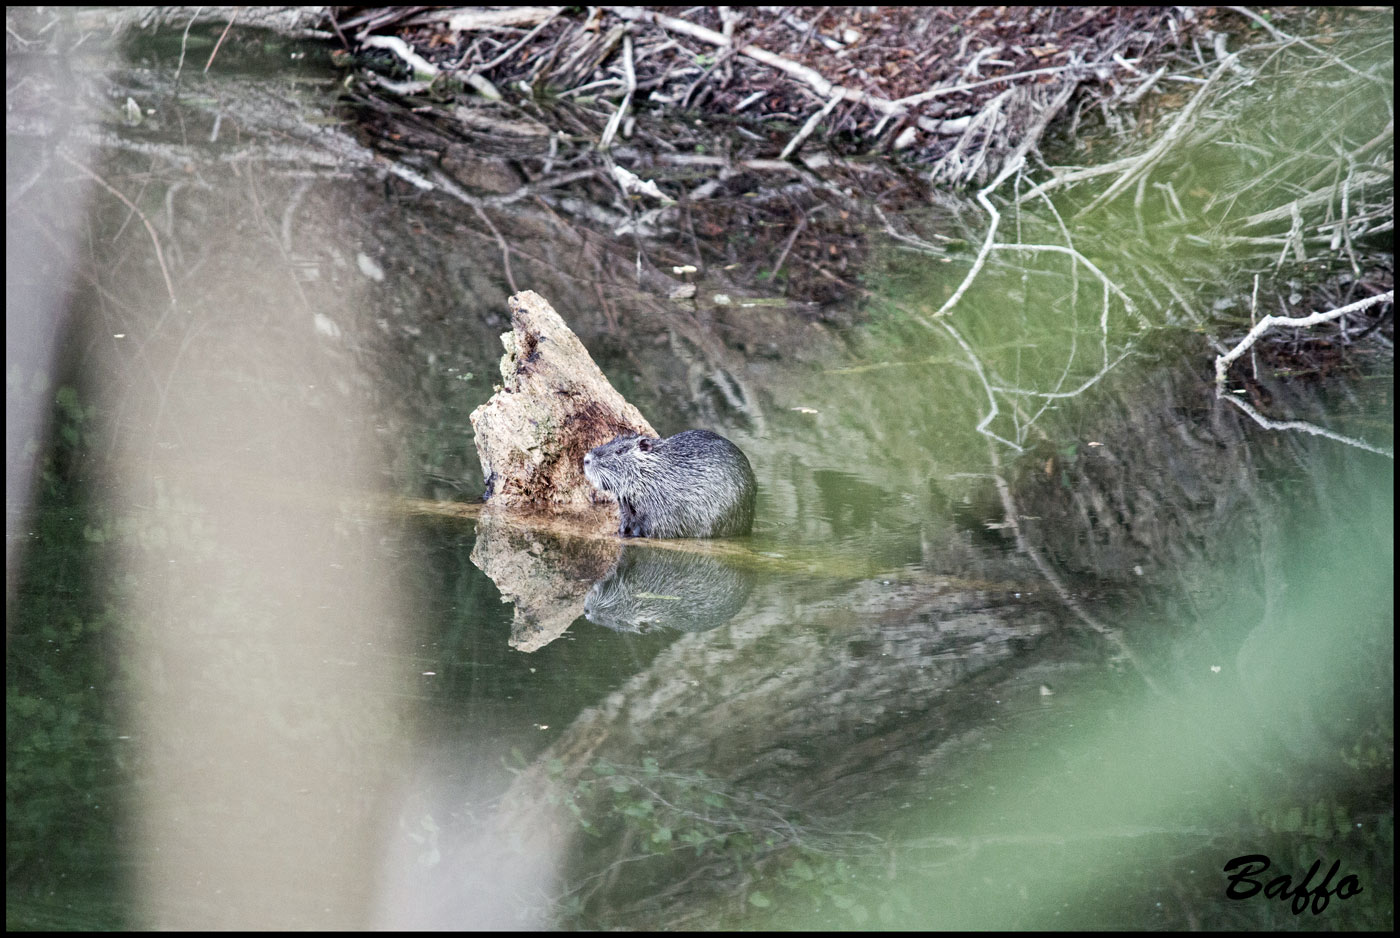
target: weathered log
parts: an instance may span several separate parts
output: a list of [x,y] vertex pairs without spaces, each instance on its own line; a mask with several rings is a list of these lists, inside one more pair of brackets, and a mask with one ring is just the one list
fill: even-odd
[[503,383],[494,396],[469,415],[486,483],[486,514],[550,515],[605,533],[615,532],[619,523],[616,502],[602,500],[582,474],[582,457],[592,448],[625,433],[658,435],[645,418],[612,387],[583,345],[548,302],[533,291],[523,291],[509,298],[513,330],[501,336],[506,350],[501,362]]

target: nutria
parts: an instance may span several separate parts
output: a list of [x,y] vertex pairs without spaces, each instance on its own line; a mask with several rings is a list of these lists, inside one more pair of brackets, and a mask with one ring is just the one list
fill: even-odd
[[755,476],[745,455],[733,443],[708,430],[688,430],[662,440],[627,434],[591,450],[583,459],[584,474],[596,488],[616,494],[621,516],[619,534],[624,537],[721,537],[748,534],[752,526],[756,488]]

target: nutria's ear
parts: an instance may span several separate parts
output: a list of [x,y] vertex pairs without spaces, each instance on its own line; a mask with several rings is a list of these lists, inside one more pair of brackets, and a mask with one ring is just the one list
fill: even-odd
[[652,450],[654,441],[651,438],[643,437],[638,440],[638,449],[642,452],[649,452]]

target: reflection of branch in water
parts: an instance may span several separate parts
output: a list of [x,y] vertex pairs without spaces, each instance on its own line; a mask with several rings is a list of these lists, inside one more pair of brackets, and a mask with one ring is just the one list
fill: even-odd
[[1393,451],[1319,427],[1309,422],[1296,420],[1286,421],[1275,421],[1260,414],[1248,403],[1230,395],[1222,395],[1223,399],[1238,407],[1261,427],[1272,430],[1296,430],[1323,437],[1354,447],[1394,459]]
[[157,233],[146,215],[129,199],[90,168],[71,157],[61,147],[56,150],[59,157],[92,179],[120,200],[140,218],[152,241],[156,258],[163,276],[164,281],[172,306],[176,303],[174,290]]
[[1111,630],[1096,619],[1074,597],[1055,571],[1036,548],[1031,546],[1020,525],[1020,515],[1002,469],[1000,455],[995,447],[989,444],[988,448],[993,469],[993,478],[1003,506],[1005,522],[1012,532],[1019,551],[1029,558],[1066,607],[1085,625],[1114,644],[1123,658],[1131,663],[1146,685],[1157,694],[1167,696],[1143,666],[1142,662],[1126,643],[1119,629]]
[[1294,37],[1278,29],[1266,19],[1258,15],[1245,7],[1232,5],[1229,9],[1252,20],[1259,26],[1267,31],[1277,40],[1288,44],[1297,43],[1357,76],[1370,81],[1379,81],[1376,77],[1362,72],[1351,66],[1343,59],[1323,49],[1304,39]]
[[1037,391],[1028,389],[998,385],[992,389],[998,392],[1013,395],[1037,397],[1047,400],[1070,398],[1078,396],[1097,383],[1103,378],[1134,350],[1130,347],[1123,350],[1117,357],[1110,361],[1105,358],[1104,364],[1097,373],[1087,379],[1078,387],[1069,391]]
[[[1071,256],[1076,263],[1081,263],[1101,280],[1106,294],[1111,291],[1118,296],[1123,303],[1126,310],[1134,314],[1145,328],[1150,325],[1127,294],[1094,264],[1074,248],[1058,245],[1047,245],[1016,243],[996,243],[990,246],[995,249],[1035,252],[1041,251],[1061,253]],[[1109,308],[1106,296],[1101,318],[1101,327],[1106,335],[1107,331]]]
[[[735,792],[730,785],[705,775],[657,771],[656,766],[624,766],[600,762],[594,766],[595,777],[583,780],[576,793],[609,793],[626,804],[649,805],[645,811],[615,810],[614,817],[629,828],[626,836],[616,839],[616,855],[599,859],[601,866],[569,885],[567,891],[553,900],[556,907],[570,897],[583,903],[615,885],[619,872],[630,864],[657,859],[662,854],[647,848],[649,827],[665,830],[665,844],[680,840],[702,859],[686,874],[634,903],[631,910],[665,905],[686,893],[697,879],[723,880],[731,873],[735,849],[743,851],[746,865],[761,864],[792,849],[842,859],[869,857],[884,847],[885,839],[867,831],[831,828],[804,816],[796,806],[779,801],[757,791]],[[737,847],[730,841],[735,835],[753,839],[747,846]]]
[[[998,247],[995,241],[995,236],[1001,220],[1001,214],[987,197],[1007,179],[1021,172],[1025,165],[1027,152],[1037,143],[1050,120],[1067,102],[1076,85],[1071,83],[1049,104],[1017,148],[1009,157],[1000,173],[985,187],[978,192],[976,198],[989,215],[990,222],[985,238],[972,267],[956,291],[933,316],[938,319],[951,311],[979,273],[991,251]],[[1063,248],[1067,253],[1071,252],[1077,255],[1071,248]],[[1095,269],[1080,255],[1088,267]]]
[[1010,176],[1024,167],[1024,157],[1009,160],[1001,172],[988,186],[978,192],[976,198],[983,205],[989,216],[990,221],[986,235],[971,268],[965,276],[963,281],[949,298],[931,317],[937,319],[947,315],[960,300],[982,269],[995,241],[995,235],[1001,220],[1001,214],[986,197]]
[[[937,324],[942,326],[953,338],[964,351],[986,393],[990,408],[976,426],[977,431],[1019,452],[1023,450],[1021,446],[987,429],[992,420],[1000,413],[995,392],[977,355],[971,347],[947,321],[941,321]],[[916,320],[932,330],[933,326],[923,317],[916,317]]]
[[1093,202],[1078,214],[1083,214],[1101,205],[1115,197],[1165,155],[1192,124],[1196,113],[1207,98],[1207,93],[1218,78],[1236,65],[1240,53],[1236,52],[1223,61],[1176,117],[1172,124],[1146,152],[1097,166],[1056,175],[1018,198],[1017,202],[1024,201],[1065,184],[1116,172],[1120,173],[1119,178]]
[[[1125,307],[1146,327],[1148,323],[1126,292],[1074,247],[1068,230],[1053,204],[1042,195],[1058,223],[1068,245],[1007,243],[995,242],[994,237],[1000,214],[979,194],[993,219],[978,259],[957,292],[932,318],[941,317],[970,285],[982,260],[993,250],[1014,250],[1060,253],[1071,256],[1072,298],[1078,298],[1078,264],[1082,263],[1101,281],[1103,292],[1100,325],[1102,364],[1097,373],[1069,392],[1060,390],[1068,375],[1077,351],[1077,335],[1071,331],[1071,347],[1062,373],[1053,391],[1036,391],[1010,386],[998,379],[993,385],[973,350],[953,328],[944,326],[966,353],[988,393],[991,410],[978,425],[979,432],[986,433],[985,427],[997,416],[998,408],[995,393],[1040,398],[1045,402],[1035,414],[1027,415],[1017,402],[1012,402],[1013,411],[1028,424],[1018,434],[1018,441],[1024,441],[1026,430],[1037,421],[1053,400],[1077,396],[1098,382],[1132,351],[1130,346],[1111,359],[1108,344],[1111,294],[1119,297]],[[922,252],[939,256],[943,254],[935,245],[898,232],[877,206],[874,210],[890,235]],[[931,327],[926,318],[905,309],[914,320]],[[1019,451],[1019,445],[1009,443]]]
[[[1393,184],[1393,176],[1373,171],[1362,170],[1347,177],[1335,187],[1330,187],[1299,196],[1275,208],[1259,212],[1240,220],[1239,227],[1246,228],[1291,219],[1299,209],[1327,206],[1339,195],[1349,199],[1363,192],[1368,187],[1384,186],[1389,189]],[[1231,240],[1245,242],[1254,239],[1236,238]],[[1258,240],[1268,241],[1277,239],[1265,238]],[[1328,219],[1335,225],[1336,219]],[[1378,211],[1375,217],[1382,217]],[[1326,223],[1321,228],[1329,227]]]
[[[1028,422],[1033,423],[1051,406],[1053,400],[1076,397],[1097,383],[1131,353],[1133,348],[1130,343],[1110,362],[1109,337],[1110,290],[1117,293],[1127,309],[1136,314],[1143,325],[1147,325],[1146,319],[1139,313],[1129,297],[1101,271],[1074,248],[1054,245],[1000,244],[995,247],[1033,251],[1045,251],[1069,254],[1076,261],[1070,266],[1077,275],[1077,262],[1083,262],[1101,281],[1103,288],[1102,308],[1100,319],[1100,342],[1102,354],[1102,364],[1097,372],[1072,391],[1061,391],[1077,352],[1077,332],[1070,329],[1071,347],[1066,357],[1064,369],[1053,391],[1035,391],[999,384],[993,389],[1004,394],[1038,397],[1042,399],[1042,406]],[[1024,431],[1019,436],[1024,439]]]
[[1166,132],[1144,153],[1130,161],[1129,165],[1115,181],[1092,202],[1077,214],[1086,214],[1111,201],[1135,181],[1146,178],[1146,174],[1186,133],[1193,126],[1196,114],[1207,98],[1207,93],[1215,82],[1227,71],[1237,71],[1240,53],[1236,52],[1224,58],[1199,91],[1178,115]]
[[[1027,419],[1032,425],[1052,400],[1077,396],[1096,384],[1132,352],[1131,347],[1126,348],[1110,361],[1108,343],[1108,318],[1110,311],[1110,292],[1116,293],[1127,307],[1146,325],[1146,320],[1137,310],[1130,298],[1097,267],[1075,249],[1057,245],[1035,245],[991,242],[990,238],[984,244],[984,255],[992,249],[1007,249],[1064,253],[1083,263],[1101,280],[1103,287],[1103,302],[1100,320],[1100,328],[1103,362],[1098,371],[1071,391],[1037,391],[1010,386],[990,380],[979,358],[972,348],[948,322],[940,319],[939,323],[953,338],[965,352],[987,395],[990,409],[979,422],[976,429],[985,435],[994,438],[1018,451],[1024,447],[987,430],[989,425],[999,414],[998,393],[1017,396],[1038,397],[1047,402],[1038,412]],[[932,318],[938,318],[971,282],[966,279],[958,291]],[[1063,383],[1077,346],[1072,346],[1065,370],[1057,384],[1057,388]],[[913,313],[914,320],[929,328],[934,328],[927,318]],[[1025,433],[1023,429],[1017,436],[1024,441]],[[978,265],[974,263],[974,270],[968,274],[974,277]],[[1020,405],[1015,405],[1016,413],[1021,414]]]

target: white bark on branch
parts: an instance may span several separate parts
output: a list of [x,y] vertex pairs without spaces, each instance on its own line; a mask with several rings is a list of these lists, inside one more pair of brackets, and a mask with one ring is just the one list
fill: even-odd
[[[753,45],[738,48],[738,53],[783,72],[809,85],[823,98],[830,102],[833,97],[867,105],[883,114],[898,117],[907,115],[906,109],[899,104],[860,90],[834,84],[813,69]],[[605,7],[610,13],[628,21],[653,23],[673,32],[681,33],[719,47],[731,47],[730,39],[718,32],[681,19],[633,7]],[[920,128],[932,133],[939,133],[942,129],[940,121],[916,116],[915,121]]]
[[1215,363],[1217,396],[1223,396],[1226,371],[1230,364],[1244,354],[1266,331],[1275,326],[1295,328],[1306,328],[1339,318],[1350,313],[1361,311],[1383,302],[1393,302],[1394,294],[1393,290],[1326,312],[1314,313],[1306,317],[1266,316],[1258,322],[1242,340],[1226,354],[1218,356]]

